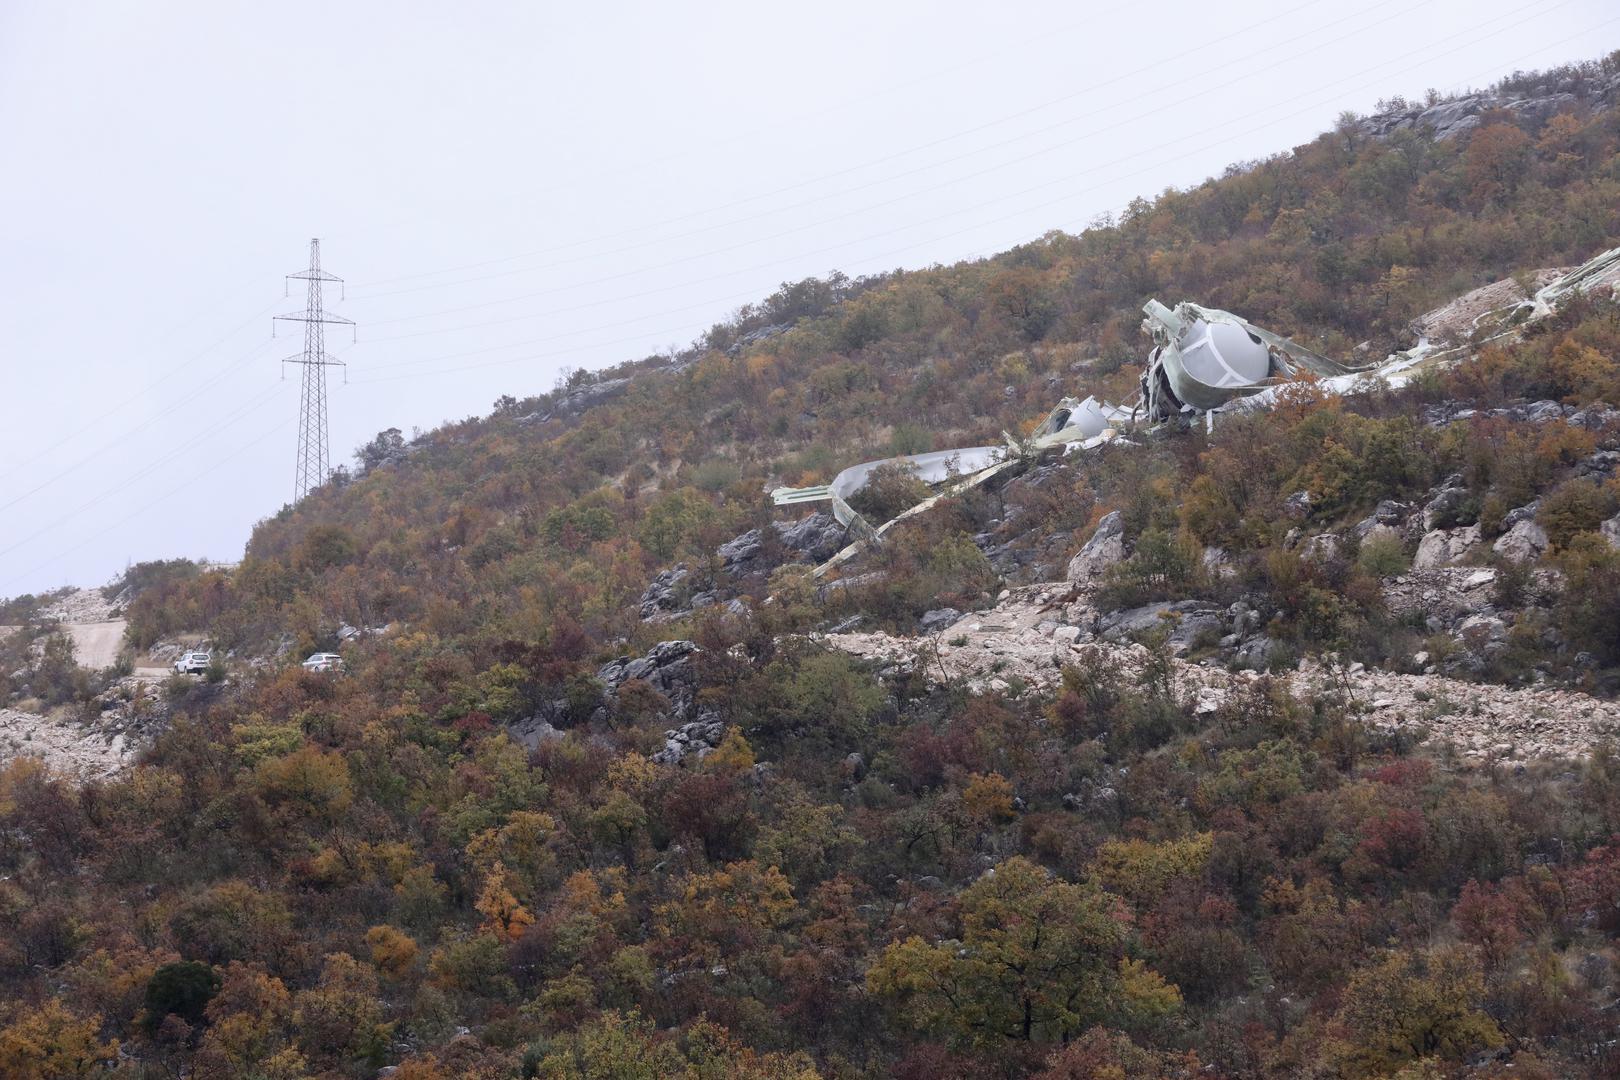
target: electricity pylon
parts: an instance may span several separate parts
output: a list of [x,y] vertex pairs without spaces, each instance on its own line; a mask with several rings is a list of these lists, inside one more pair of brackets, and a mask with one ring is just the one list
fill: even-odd
[[318,238],[310,241],[309,267],[304,271],[286,276],[288,280],[307,281],[306,310],[273,316],[276,320],[299,321],[305,324],[304,352],[285,358],[282,362],[302,365],[301,384],[301,410],[295,478],[295,502],[328,479],[329,460],[325,370],[332,366],[343,366],[343,362],[327,355],[324,346],[324,324],[354,324],[352,320],[325,312],[322,300],[322,286],[324,282],[342,283],[342,279],[322,271],[320,264],[320,242]]

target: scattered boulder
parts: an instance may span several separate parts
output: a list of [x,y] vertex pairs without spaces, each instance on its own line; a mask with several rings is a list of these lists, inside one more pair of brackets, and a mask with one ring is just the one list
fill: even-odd
[[689,755],[701,760],[721,744],[727,726],[715,713],[706,711],[695,720],[665,732],[665,747],[653,754],[651,761],[670,765],[681,764]]
[[1313,501],[1313,497],[1309,491],[1297,491],[1286,497],[1282,503],[1282,509],[1285,515],[1298,519],[1304,518],[1309,514]]
[[1422,513],[1423,528],[1428,531],[1455,525],[1469,498],[1469,494],[1460,474],[1453,474],[1441,484],[1424,507]]
[[673,618],[689,609],[689,605],[683,604],[683,596],[687,590],[683,587],[691,573],[684,562],[673,567],[660,572],[652,581],[642,595],[639,602],[640,617],[644,621]]
[[1279,651],[1279,645],[1269,636],[1260,635],[1240,645],[1234,653],[1234,662],[1237,667],[1246,669],[1263,671],[1269,668],[1272,661]]
[[1493,550],[1504,558],[1517,563],[1532,562],[1541,556],[1547,549],[1549,542],[1546,532],[1533,518],[1523,518],[1511,526],[1493,545]]
[[1070,562],[1067,571],[1067,580],[1079,584],[1093,583],[1101,577],[1107,568],[1124,560],[1126,555],[1124,519],[1120,511],[1113,511],[1102,519],[1091,537]]
[[698,646],[690,640],[671,640],[658,643],[643,657],[623,657],[610,662],[598,670],[597,677],[609,699],[615,697],[624,682],[634,679],[645,681],[668,700],[673,716],[684,717],[691,713],[696,690],[696,674],[690,659]]
[[1479,526],[1475,525],[1452,529],[1436,529],[1426,533],[1420,543],[1412,564],[1413,570],[1425,570],[1445,566],[1457,562],[1477,548],[1482,542]]
[[1117,642],[1127,640],[1169,624],[1170,628],[1167,644],[1175,655],[1184,656],[1202,641],[1216,641],[1223,635],[1225,628],[1222,610],[1214,605],[1199,601],[1177,601],[1156,603],[1105,615],[1098,620],[1097,634],[1105,640]]
[[957,609],[949,607],[927,611],[920,619],[920,624],[922,631],[930,633],[946,629],[952,625],[962,616]]
[[536,715],[519,720],[507,725],[507,731],[513,739],[532,753],[543,743],[564,737],[564,733],[543,717]]
[[1490,643],[1505,640],[1507,633],[1507,625],[1503,619],[1495,615],[1482,613],[1471,616],[1463,621],[1458,630],[1457,636],[1471,651],[1480,652]]
[[1322,563],[1330,562],[1338,558],[1342,551],[1342,540],[1336,535],[1329,532],[1311,536],[1304,544],[1301,551],[1301,558],[1307,562]]
[[1589,477],[1600,482],[1613,476],[1620,467],[1620,450],[1603,449],[1595,452],[1575,465],[1573,472],[1575,477]]
[[1613,548],[1620,549],[1620,513],[1610,518],[1601,523],[1600,530],[1601,534]]
[[1400,539],[1411,523],[1415,510],[1411,504],[1392,500],[1383,500],[1368,517],[1364,518],[1353,527],[1353,532],[1357,539],[1363,542],[1376,535],[1393,535]]
[[791,523],[777,522],[773,524],[784,547],[799,554],[804,560],[819,563],[829,558],[845,545],[845,531],[832,515],[823,511],[817,511]]

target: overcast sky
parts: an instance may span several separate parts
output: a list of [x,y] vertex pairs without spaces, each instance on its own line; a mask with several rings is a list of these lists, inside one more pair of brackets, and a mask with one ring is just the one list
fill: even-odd
[[1123,5],[830,0],[812,6],[739,3],[194,3],[0,0],[0,596],[108,580],[132,561],[181,555],[236,560],[254,523],[292,497],[299,370],[277,362],[302,348],[295,324],[271,338],[271,314],[302,308],[302,294],[283,300],[283,275],[305,267],[309,238],[321,237],[325,269],[347,279],[348,299],[327,305],[358,323],[359,344],[337,329],[330,335],[349,377],[333,376],[330,423],[335,465],[382,428],[424,428],[488,411],[495,397],[546,391],[565,367],[599,367],[678,345],[781,282],[838,268],[853,275],[986,255],[1056,228],[1076,231],[1105,211],[1306,141],[1347,108],[1368,113],[1382,96],[1478,86],[1510,71],[1599,56],[1620,46],[1620,17],[1611,0],[1301,0],[1225,5],[1216,23],[1206,2]]

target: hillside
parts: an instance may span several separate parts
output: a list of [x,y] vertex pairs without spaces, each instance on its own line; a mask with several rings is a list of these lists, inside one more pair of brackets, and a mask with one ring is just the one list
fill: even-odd
[[[1620,241],[1620,54],[1592,64],[1516,77],[1479,96],[1391,107],[1189,189],[1138,201],[1119,219],[956,266],[790,283],[711,330],[687,352],[585,373],[410,440],[390,429],[357,451],[355,467],[256,528],[240,565],[145,564],[115,586],[130,672],[205,638],[223,659],[212,676],[133,688],[76,667],[49,597],[0,604],[0,704],[53,741],[72,725],[138,715],[139,757],[88,781],[47,768],[19,742],[0,779],[0,1077],[596,1077],[1547,1077],[1620,1075],[1620,757],[1620,303],[1606,285],[1519,325],[1487,317]],[[1307,385],[1266,409],[1131,432],[1084,454],[1056,451],[914,518],[830,574],[811,573],[847,539],[827,514],[777,511],[766,491],[823,481],[855,461],[1026,437],[1062,396],[1133,397],[1148,347],[1140,312],[1149,299],[1223,307],[1330,357],[1362,361],[1429,340],[1454,350],[1399,386],[1339,397]],[[903,473],[865,494],[885,519],[920,495]],[[314,650],[343,650],[344,672],[306,672],[295,662]]]

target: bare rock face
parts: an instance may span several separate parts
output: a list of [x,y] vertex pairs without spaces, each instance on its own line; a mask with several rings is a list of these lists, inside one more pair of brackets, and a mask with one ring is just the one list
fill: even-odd
[[1069,564],[1066,576],[1068,581],[1078,584],[1096,583],[1109,567],[1124,560],[1126,556],[1123,515],[1118,511],[1114,511],[1105,516],[1099,523],[1095,532]]
[[780,535],[783,546],[799,555],[804,561],[823,562],[846,544],[845,531],[832,515],[823,511],[816,511],[791,524],[779,522],[773,524]]
[[1420,543],[1412,564],[1413,570],[1428,570],[1452,564],[1460,560],[1482,543],[1479,526],[1472,525],[1454,529],[1436,529],[1426,533]]
[[1449,141],[1474,130],[1483,123],[1483,114],[1493,109],[1504,109],[1536,124],[1541,124],[1558,112],[1573,109],[1583,101],[1600,102],[1613,99],[1620,88],[1620,80],[1610,77],[1592,80],[1579,95],[1562,86],[1545,86],[1534,93],[1503,96],[1477,93],[1427,106],[1413,106],[1368,117],[1358,122],[1355,128],[1362,134],[1382,139],[1405,129],[1430,133],[1436,141]]
[[1416,510],[1409,504],[1393,500],[1382,500],[1371,515],[1356,524],[1353,529],[1355,536],[1364,543],[1374,536],[1393,536],[1400,540],[1415,523]]
[[1620,549],[1620,513],[1601,523],[1600,530],[1602,535],[1613,548]]
[[1161,627],[1168,631],[1167,645],[1175,656],[1185,656],[1201,644],[1212,643],[1222,637],[1227,629],[1222,610],[1214,605],[1198,601],[1178,601],[1157,603],[1100,616],[1097,625],[1097,633],[1104,641],[1123,642]]
[[1456,523],[1457,516],[1467,502],[1468,492],[1460,475],[1454,475],[1443,482],[1423,509],[1422,514],[1423,528],[1430,531]]
[[1332,533],[1321,533],[1313,536],[1306,540],[1301,550],[1301,558],[1307,562],[1328,563],[1338,558],[1342,553],[1343,545],[1340,537]]
[[1504,558],[1517,563],[1532,562],[1547,550],[1549,539],[1544,529],[1530,517],[1516,523],[1493,543],[1493,550]]

